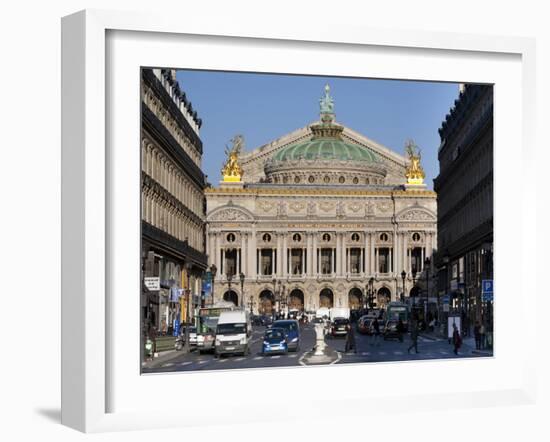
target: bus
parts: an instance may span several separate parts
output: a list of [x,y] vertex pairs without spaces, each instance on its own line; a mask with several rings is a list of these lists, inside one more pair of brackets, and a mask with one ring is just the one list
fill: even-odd
[[225,311],[240,310],[239,308],[235,307],[233,303],[219,303],[209,307],[203,307],[199,309],[197,329],[198,329],[199,333],[203,333],[214,332],[216,328],[220,314]]
[[390,302],[387,307],[386,312],[386,320],[397,320],[401,319],[403,322],[406,328],[408,328],[408,324],[410,316],[410,310],[408,305],[404,303],[398,302]]

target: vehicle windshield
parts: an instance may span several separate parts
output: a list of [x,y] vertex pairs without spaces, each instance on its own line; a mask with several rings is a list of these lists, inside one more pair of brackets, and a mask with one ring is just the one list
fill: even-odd
[[296,322],[292,321],[284,322],[280,322],[276,321],[273,325],[274,325],[274,327],[284,328],[285,330],[292,331],[296,331],[298,330],[298,326]]
[[220,335],[229,334],[241,334],[246,333],[246,324],[244,323],[228,323],[226,324],[218,324],[217,329],[217,334],[222,334]]
[[280,330],[270,330],[265,333],[265,339],[284,339],[284,335],[282,331]]

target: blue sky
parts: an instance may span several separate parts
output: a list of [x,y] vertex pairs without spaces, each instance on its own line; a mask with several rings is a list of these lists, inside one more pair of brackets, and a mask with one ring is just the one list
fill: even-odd
[[319,99],[323,94],[325,84],[329,83],[335,104],[336,121],[353,129],[403,155],[405,141],[411,137],[421,149],[428,188],[433,188],[433,179],[438,173],[437,150],[440,143],[438,129],[458,94],[458,84],[430,82],[343,78],[337,77],[303,76],[181,70],[177,74],[177,80],[203,121],[200,135],[204,146],[203,169],[211,183],[217,187],[224,158],[224,147],[235,134],[243,134],[245,141],[245,151],[254,149],[318,119]]

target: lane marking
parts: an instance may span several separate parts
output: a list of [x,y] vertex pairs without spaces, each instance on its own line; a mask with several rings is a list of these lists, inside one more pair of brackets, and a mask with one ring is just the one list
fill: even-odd
[[383,351],[379,351],[378,354],[381,355],[386,355],[387,353]]
[[263,358],[261,356],[257,356],[252,359],[254,360],[259,360]]
[[440,354],[447,355],[450,353],[446,351],[440,351]]
[[191,362],[183,362],[178,365],[183,366],[185,366],[193,363]]
[[394,355],[402,355],[405,354],[401,351],[394,351]]
[[277,359],[281,357],[280,355],[274,355],[270,358],[275,359]]
[[166,364],[162,364],[161,367],[163,368],[170,367],[176,365],[173,363],[164,363]]
[[242,361],[246,359],[245,357],[238,357],[240,358],[236,358],[235,361]]
[[223,359],[219,358],[218,361],[219,362],[226,362],[230,359]]
[[290,354],[292,355],[288,355],[288,357],[293,358],[295,358],[299,355],[297,354]]
[[205,360],[201,360],[197,362],[200,364],[203,364],[209,362]]

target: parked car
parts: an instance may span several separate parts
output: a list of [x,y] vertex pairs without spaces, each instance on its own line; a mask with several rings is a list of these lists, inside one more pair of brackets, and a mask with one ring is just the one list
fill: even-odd
[[[175,349],[179,351],[184,347],[186,339],[186,327],[182,326],[179,331],[179,335],[175,338]],[[189,333],[189,345],[191,350],[197,347],[197,329],[193,326],[188,327]]]
[[360,334],[369,335],[369,336],[373,334],[373,329],[372,324],[374,320],[373,318],[367,316],[363,316],[361,317],[360,317],[357,323],[357,330]]
[[278,320],[273,322],[271,329],[280,328],[285,330],[286,339],[289,351],[298,351],[300,343],[300,329],[299,324],[297,320]]
[[384,340],[393,339],[398,339],[402,341],[403,339],[403,335],[397,329],[397,327],[398,321],[394,320],[390,320],[386,321],[385,326],[383,330],[383,334]]
[[285,329],[281,328],[269,328],[264,334],[262,346],[262,351],[261,351],[263,355],[272,354],[278,354],[283,353],[283,354],[288,352],[288,346]]
[[264,326],[268,326],[272,324],[273,320],[272,316],[268,315],[262,315],[260,318],[260,325]]
[[332,337],[346,336],[348,331],[348,327],[350,326],[350,323],[349,319],[345,318],[337,317],[331,322],[330,327],[330,333]]

